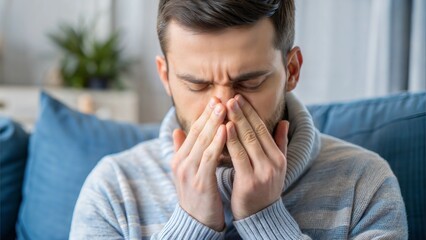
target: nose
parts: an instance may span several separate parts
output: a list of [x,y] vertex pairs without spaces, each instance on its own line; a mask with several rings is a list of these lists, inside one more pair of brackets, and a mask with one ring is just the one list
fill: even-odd
[[216,97],[220,100],[222,104],[226,104],[229,99],[233,98],[236,94],[236,93],[232,86],[217,86],[214,93]]

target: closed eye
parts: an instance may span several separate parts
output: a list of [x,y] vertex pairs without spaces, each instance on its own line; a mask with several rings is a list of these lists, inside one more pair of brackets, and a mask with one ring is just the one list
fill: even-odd
[[188,90],[189,90],[193,92],[200,92],[209,88],[212,85],[209,83],[186,83],[185,85],[187,86]]
[[256,90],[262,86],[262,85],[266,80],[265,76],[260,78],[252,79],[238,82],[237,84],[236,82],[236,88],[238,88],[244,90]]
[[195,92],[199,92],[207,89],[211,86],[211,82],[203,79],[199,79],[193,76],[186,74],[177,74],[176,76],[177,76],[187,88],[190,91]]

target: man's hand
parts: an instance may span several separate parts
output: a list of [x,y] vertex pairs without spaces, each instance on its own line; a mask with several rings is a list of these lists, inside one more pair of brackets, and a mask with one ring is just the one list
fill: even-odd
[[197,121],[192,125],[187,137],[183,131],[179,129],[174,131],[173,135],[175,151],[176,153],[172,161],[172,165],[180,206],[189,214],[203,224],[217,231],[222,231],[225,226],[224,219],[223,207],[218,189],[215,172],[219,162],[219,158],[226,141],[226,129],[223,123],[226,113],[226,107],[220,103],[218,99],[213,98]]
[[231,202],[232,211],[235,219],[238,220],[245,218],[267,207],[280,198],[284,185],[287,166],[286,154],[287,148],[288,121],[280,121],[275,132],[275,142],[267,128],[252,106],[239,95],[227,102],[227,113],[229,121],[226,125],[227,135],[227,145],[235,170],[235,176],[233,187]]

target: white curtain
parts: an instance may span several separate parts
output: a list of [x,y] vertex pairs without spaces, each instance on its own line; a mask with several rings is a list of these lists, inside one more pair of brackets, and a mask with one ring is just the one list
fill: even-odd
[[416,91],[426,90],[426,23],[426,1],[422,0],[414,0],[412,7],[411,30],[410,40],[409,77],[409,90]]
[[320,103],[324,102],[348,100],[366,97],[379,96],[406,90],[417,91],[426,91],[425,69],[426,65],[425,57],[426,53],[425,47],[426,9],[424,0],[324,0],[320,1],[296,0],[296,44],[301,47],[305,60],[299,85],[296,91],[306,103]]

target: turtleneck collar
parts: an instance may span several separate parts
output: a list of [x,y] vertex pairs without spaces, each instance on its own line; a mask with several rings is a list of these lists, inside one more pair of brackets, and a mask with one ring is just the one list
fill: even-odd
[[[287,150],[287,171],[285,181],[285,186],[283,191],[288,188],[307,170],[319,153],[321,144],[319,132],[314,126],[311,116],[306,108],[296,97],[293,93],[286,93],[286,104],[288,112],[288,119],[290,123],[289,136],[289,142]],[[160,130],[160,135],[162,151],[162,157],[161,161],[169,165],[174,153],[172,134],[174,129],[180,128],[176,115],[175,109],[171,108],[163,120]],[[221,192],[223,200],[229,202],[231,197],[233,180],[235,172],[234,168],[230,167],[218,167],[216,173],[219,189]]]

